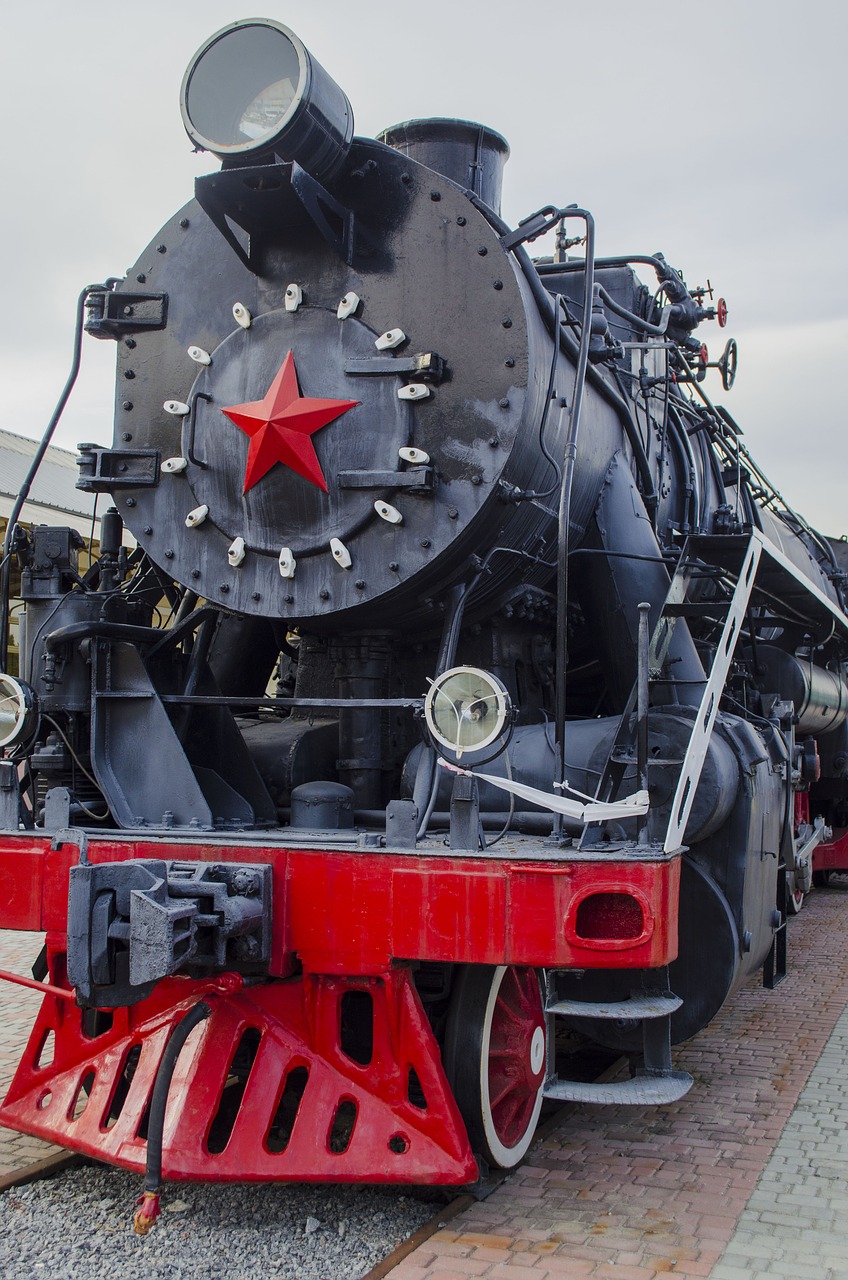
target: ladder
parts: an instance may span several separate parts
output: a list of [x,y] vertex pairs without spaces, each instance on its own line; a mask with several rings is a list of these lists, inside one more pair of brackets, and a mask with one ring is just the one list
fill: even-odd
[[[707,676],[679,774],[661,847],[666,855],[680,850],[704,764],[720,703],[748,607],[759,591],[766,602],[776,597],[813,621],[825,621],[848,637],[848,618],[760,529],[741,534],[691,535],[685,545],[647,649],[647,684],[659,681],[678,618],[711,617],[723,623],[712,666]],[[650,975],[656,989],[631,992],[630,999],[598,1002],[557,999],[554,974],[550,974],[546,1011],[548,1019],[549,1069],[544,1095],[559,1100],[640,1105],[676,1101],[692,1086],[690,1075],[672,1070],[670,1049],[671,1017],[683,1002],[668,989],[667,969]],[[631,1080],[600,1084],[562,1080],[556,1075],[553,1050],[556,1017],[625,1020],[641,1027],[643,1066]],[[639,733],[645,731],[648,696],[638,713],[638,677],[620,720],[595,799],[612,802],[618,796],[625,774],[639,763]],[[779,980],[786,972],[785,918],[781,919],[764,977],[769,986]],[[702,583],[707,576],[726,585],[722,596],[707,601],[691,599],[693,586]],[[595,821],[586,825],[578,847],[590,850],[597,843],[604,823]]]

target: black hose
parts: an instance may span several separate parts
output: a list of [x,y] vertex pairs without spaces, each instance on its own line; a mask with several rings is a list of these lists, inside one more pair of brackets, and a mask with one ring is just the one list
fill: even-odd
[[146,1234],[158,1214],[158,1199],[162,1178],[162,1153],[165,1115],[169,1092],[176,1063],[189,1035],[196,1026],[210,1016],[213,1008],[204,999],[190,1008],[175,1027],[169,1039],[157,1070],[152,1096],[148,1126],[145,1180],[142,1207],[135,1216],[135,1228],[138,1234]]
[[19,491],[8,520],[3,546],[3,561],[0,567],[0,669],[7,670],[8,654],[9,604],[10,578],[9,555],[13,546],[17,524],[33,483],[77,378],[81,361],[81,349],[86,303],[89,294],[95,291],[109,290],[111,286],[109,282],[103,284],[89,284],[80,292],[77,302],[71,369],[68,378],[34,456],[28,472]]
[[[568,435],[566,442],[558,512],[557,613],[555,656],[555,728],[557,751],[555,779],[563,782],[565,766],[565,741],[568,580],[568,559],[570,535],[570,518],[575,464],[588,362],[591,331],[589,319],[594,291],[594,220],[588,211],[574,208],[568,215],[583,218],[586,228],[583,323],[577,357]],[[554,824],[554,834],[557,838],[562,832],[562,819],[558,814]]]
[[101,638],[132,643],[138,645],[151,644],[155,646],[148,656],[152,656],[163,648],[177,643],[185,634],[196,629],[201,622],[219,614],[219,610],[212,606],[202,606],[171,628],[146,627],[101,620],[83,621],[66,625],[51,632],[44,639],[44,652],[52,652],[64,644],[87,638]]
[[[656,507],[656,497],[650,465],[629,405],[608,382],[594,365],[589,364],[585,377],[596,392],[615,410],[633,452],[647,507],[650,511]],[[559,324],[558,308],[542,281],[537,269],[523,245],[517,245],[512,250],[529,286],[544,323],[552,337],[573,360],[579,359],[579,345],[570,332]],[[471,201],[500,235],[510,234],[511,228],[487,206],[468,193]],[[651,262],[659,270],[659,260],[643,256],[635,256],[620,262]],[[603,260],[604,265],[618,264],[617,260]],[[562,210],[567,216],[576,213],[576,209]],[[581,270],[585,270],[585,260],[578,263]],[[591,314],[591,300],[586,314]]]

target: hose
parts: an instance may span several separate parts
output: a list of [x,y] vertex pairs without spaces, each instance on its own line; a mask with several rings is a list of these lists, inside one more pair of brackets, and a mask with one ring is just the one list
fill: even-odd
[[10,579],[9,557],[14,545],[16,527],[35,478],[76,381],[81,363],[81,347],[87,297],[91,292],[109,290],[113,282],[108,281],[104,284],[87,284],[80,293],[77,301],[71,369],[68,378],[34,456],[28,472],[19,491],[8,520],[3,546],[3,559],[0,571],[0,668],[6,672],[8,659],[9,602]]
[[165,1113],[171,1082],[179,1055],[191,1031],[211,1014],[213,1007],[205,1000],[201,1000],[186,1012],[171,1034],[157,1070],[151,1102],[147,1141],[146,1170],[143,1194],[136,1203],[140,1206],[132,1218],[135,1232],[141,1235],[148,1234],[160,1212],[160,1193],[162,1178],[162,1153]]

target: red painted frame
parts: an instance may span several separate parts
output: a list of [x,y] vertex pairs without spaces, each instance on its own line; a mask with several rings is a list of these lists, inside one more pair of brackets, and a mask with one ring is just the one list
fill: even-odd
[[[679,854],[564,855],[557,860],[345,849],[295,849],[249,842],[155,840],[106,834],[89,839],[89,857],[95,863],[141,858],[211,861],[269,862],[273,868],[273,933],[272,976],[288,976],[297,957],[305,972],[360,975],[385,972],[395,961],[425,961],[575,968],[657,968],[677,956],[677,910],[680,868]],[[48,837],[4,836],[0,851],[0,874],[6,897],[0,908],[0,927],[65,934],[67,920],[68,872],[80,856],[72,844],[53,851]],[[608,952],[597,939],[583,941],[566,922],[572,904],[594,892],[618,892],[631,887],[646,917],[646,927],[638,938],[620,940]]]
[[[0,873],[7,894],[0,906],[0,927],[46,931],[51,983],[0,1115],[1,1123],[129,1168],[143,1170],[146,1147],[141,1131],[161,1055],[175,1024],[198,999],[212,1000],[212,1015],[184,1048],[170,1089],[164,1151],[164,1176],[176,1179],[423,1182],[461,1184],[473,1180],[477,1166],[441,1063],[440,1051],[411,976],[414,961],[571,968],[657,968],[676,957],[680,858],[658,850],[541,856],[544,846],[528,844],[531,858],[366,849],[301,849],[222,839],[163,840],[109,833],[88,838],[91,862],[114,862],[137,858],[270,863],[273,869],[272,981],[245,989],[234,974],[203,980],[180,977],[163,980],[144,1002],[115,1012],[111,1027],[93,1037],[86,1033],[82,1012],[61,993],[70,990],[65,969],[68,875],[80,854],[72,844],[54,851],[48,838],[25,833],[2,838]],[[635,938],[582,938],[576,930],[577,908],[589,895],[630,892],[640,906],[645,927]],[[260,1043],[230,1135],[222,1152],[210,1151],[209,1140],[234,1056],[246,1028],[259,1033]],[[373,1055],[368,1065],[353,1061],[343,1049],[342,1002],[350,991],[369,992],[373,1013]],[[305,1069],[308,1079],[285,1151],[271,1149],[275,1110],[291,1071]],[[348,1146],[340,1152],[329,1139],[334,1120],[341,1106],[354,1107],[356,1119]],[[141,1055],[128,1081],[125,1064],[136,1045]],[[427,1104],[417,1105],[413,1074]],[[116,1119],[113,1105],[120,1089],[125,1093]]]

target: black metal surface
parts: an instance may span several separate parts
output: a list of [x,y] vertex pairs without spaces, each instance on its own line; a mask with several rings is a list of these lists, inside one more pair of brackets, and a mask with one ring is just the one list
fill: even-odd
[[[0,823],[18,840],[21,829],[139,828],[185,842],[207,838],[284,847],[293,834],[308,849],[390,848],[412,857],[470,851],[491,839],[490,858],[600,864],[662,845],[692,730],[752,533],[765,544],[709,745],[688,824],[679,917],[680,953],[668,981],[684,1002],[656,1031],[618,1029],[597,1011],[630,996],[633,975],[606,968],[562,977],[561,998],[587,1003],[594,1016],[571,1013],[598,1038],[643,1054],[647,1069],[670,1079],[669,1040],[690,1036],[767,957],[772,981],[786,965],[774,898],[794,858],[794,805],[847,827],[848,621],[843,611],[848,555],[791,511],[746,450],[732,415],[709,399],[697,327],[715,313],[659,253],[593,260],[593,217],[575,205],[549,204],[510,228],[497,215],[507,144],[489,129],[459,121],[409,121],[374,140],[353,138],[348,100],[292,37],[298,71],[289,106],[267,102],[264,54],[237,66],[240,82],[206,76],[205,128],[227,127],[216,141],[226,167],[197,181],[196,196],[158,232],[124,279],[86,288],[78,305],[92,334],[117,340],[114,447],[80,445],[80,488],[116,499],[102,529],[102,559],[81,572],[81,537],[70,530],[9,530],[3,563],[5,612],[13,557],[21,571],[20,675],[33,687],[41,722],[0,771]],[[458,663],[494,673],[520,711],[512,740],[485,768],[497,779],[528,783],[543,795],[517,804],[500,787],[440,771],[418,725],[428,681]],[[177,962],[186,899],[168,883],[142,898],[134,975],[144,988]],[[618,795],[646,783],[652,804],[646,822],[595,823],[578,846],[584,823],[554,819],[544,801],[562,776],[584,795]],[[113,919],[107,883],[72,913],[88,988],[111,984]],[[634,698],[641,604],[668,627]],[[526,245],[555,230],[559,257],[587,238],[583,259],[532,263]],[[342,401],[344,410],[317,428],[302,401]],[[213,60],[239,44],[237,23],[205,44]],[[236,426],[239,410],[265,402],[273,387],[278,401]],[[717,367],[727,388],[736,363],[732,344]],[[261,106],[258,137],[233,134]],[[665,600],[679,564],[686,591]],[[122,548],[122,519],[139,549]]]
[[144,998],[161,978],[180,972],[203,975],[228,969],[254,976],[266,972],[271,952],[271,868],[268,864],[204,863],[140,860],[94,866],[81,860],[70,872],[68,948],[68,973],[82,1005],[96,1009],[131,1005]]

